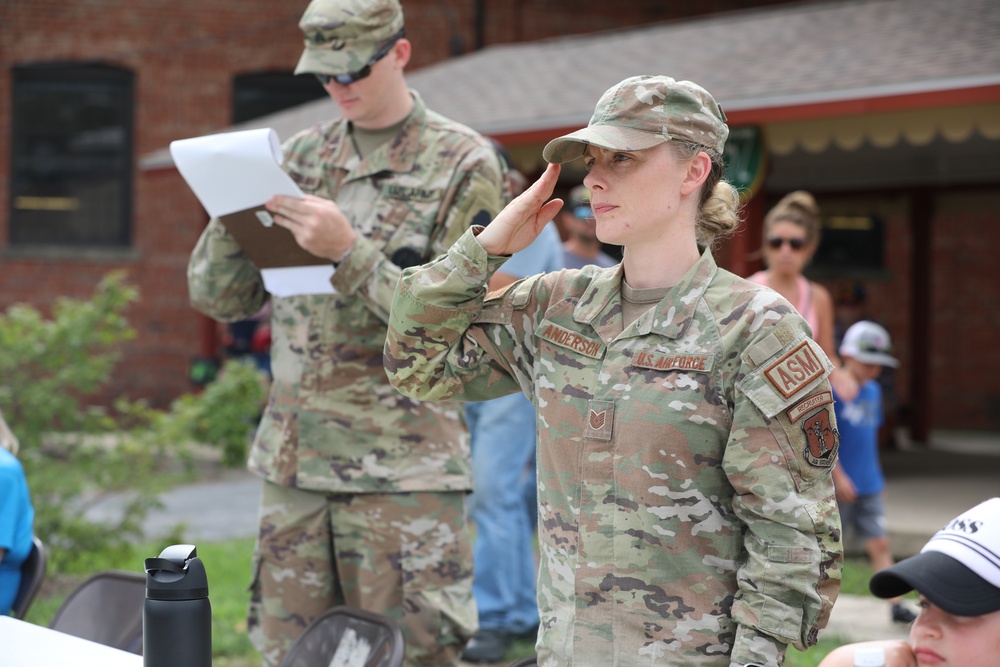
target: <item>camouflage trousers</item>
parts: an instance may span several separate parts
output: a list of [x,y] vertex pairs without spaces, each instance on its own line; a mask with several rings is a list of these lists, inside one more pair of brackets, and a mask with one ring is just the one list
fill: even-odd
[[265,667],[277,666],[295,639],[313,619],[331,606],[346,605],[389,616],[401,626],[406,641],[406,666],[456,666],[465,643],[477,629],[477,612],[472,592],[472,555],[467,523],[464,492],[420,492],[381,494],[332,494],[300,490],[265,482],[260,506],[260,531],[255,552],[248,625],[251,642],[262,654]]

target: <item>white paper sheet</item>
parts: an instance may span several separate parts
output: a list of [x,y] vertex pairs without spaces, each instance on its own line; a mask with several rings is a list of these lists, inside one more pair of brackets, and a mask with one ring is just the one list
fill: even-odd
[[[281,194],[303,198],[302,191],[281,167],[282,156],[279,138],[272,128],[217,134],[175,141],[170,144],[170,152],[179,171],[210,216],[219,217],[262,206],[272,195]],[[322,265],[266,268],[261,271],[266,290],[277,298],[305,294],[331,294],[335,292],[329,281],[335,270],[331,263]],[[261,225],[270,226],[271,220],[261,220]]]
[[260,271],[267,291],[274,296],[281,297],[308,294],[332,294],[336,292],[329,280],[334,275],[334,268],[332,264],[310,266],[275,268],[268,268]]
[[296,184],[281,167],[282,155],[278,135],[271,127],[218,134],[173,141],[170,145],[170,152],[179,171],[210,216],[217,217],[261,206],[273,195],[282,194],[300,198],[305,197]]

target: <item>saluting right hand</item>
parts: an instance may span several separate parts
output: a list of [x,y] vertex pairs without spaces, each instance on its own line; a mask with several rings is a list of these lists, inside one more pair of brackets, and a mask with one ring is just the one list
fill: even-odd
[[491,255],[511,255],[529,246],[536,238],[547,223],[554,218],[562,206],[562,199],[549,200],[554,190],[560,171],[560,164],[549,164],[540,178],[521,194],[512,200],[484,230],[476,237],[481,246]]

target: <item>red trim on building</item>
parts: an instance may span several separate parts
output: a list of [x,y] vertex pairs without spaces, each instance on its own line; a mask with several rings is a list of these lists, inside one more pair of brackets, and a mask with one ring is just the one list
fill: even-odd
[[916,110],[939,107],[949,107],[1000,102],[1000,84],[982,87],[931,91],[882,97],[845,100],[779,107],[726,111],[730,126],[734,126],[836,117]]
[[[920,92],[881,97],[863,98],[774,107],[765,107],[726,111],[730,127],[739,126],[846,116],[905,111],[941,107],[949,107],[1000,102],[1000,84],[995,85]],[[507,146],[526,145],[544,143],[554,138],[577,130],[580,126],[565,127],[490,134],[498,141]]]

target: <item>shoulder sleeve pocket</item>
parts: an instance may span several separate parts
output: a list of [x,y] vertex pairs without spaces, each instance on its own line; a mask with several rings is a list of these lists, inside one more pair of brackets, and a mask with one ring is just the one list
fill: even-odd
[[834,368],[818,344],[803,332],[783,344],[777,336],[769,335],[748,348],[743,356],[744,362],[753,370],[738,383],[738,389],[751,400],[766,417],[771,418],[792,404],[814,391]]
[[522,279],[494,292],[490,293],[485,297],[482,310],[475,320],[476,323],[484,323],[507,324],[511,323],[514,311],[525,308],[530,299],[533,287],[542,274]]

